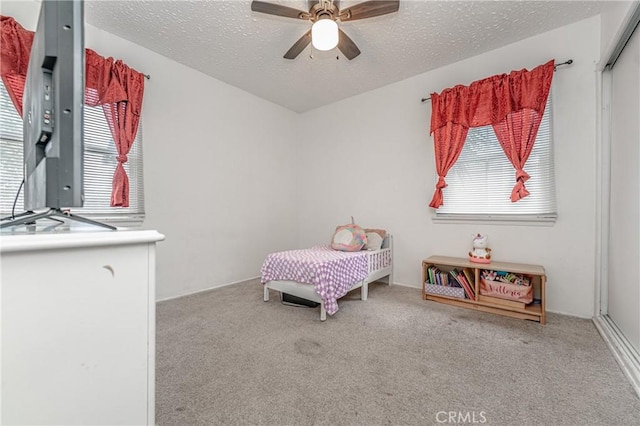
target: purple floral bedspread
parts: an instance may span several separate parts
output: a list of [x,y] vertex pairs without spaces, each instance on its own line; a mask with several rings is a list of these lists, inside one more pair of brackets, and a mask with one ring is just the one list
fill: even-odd
[[294,250],[272,253],[267,256],[261,269],[262,276],[261,280],[263,284],[269,281],[280,280],[290,280],[314,285],[316,292],[324,302],[325,308],[329,316],[334,314],[339,310],[337,300],[346,294],[354,284],[366,278],[368,274],[367,255],[366,251],[350,252],[335,251],[328,246],[318,246],[307,249]]

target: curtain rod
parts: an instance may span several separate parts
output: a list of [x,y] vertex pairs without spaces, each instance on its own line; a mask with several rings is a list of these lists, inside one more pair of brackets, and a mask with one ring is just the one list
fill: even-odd
[[[573,61],[572,59],[567,60],[567,61],[560,63],[554,65],[554,71],[556,71],[559,66],[566,65],[570,65],[574,62]],[[422,98],[421,101],[423,103],[431,99],[430,97],[426,98]]]
[[151,77],[149,74],[143,74],[146,79],[149,80]]

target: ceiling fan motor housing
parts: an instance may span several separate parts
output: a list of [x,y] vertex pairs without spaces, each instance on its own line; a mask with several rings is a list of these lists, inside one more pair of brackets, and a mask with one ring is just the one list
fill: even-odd
[[321,19],[328,19],[337,20],[339,13],[339,9],[331,1],[327,0],[322,0],[315,4],[310,8],[309,13],[309,17],[305,18],[313,22],[315,22]]

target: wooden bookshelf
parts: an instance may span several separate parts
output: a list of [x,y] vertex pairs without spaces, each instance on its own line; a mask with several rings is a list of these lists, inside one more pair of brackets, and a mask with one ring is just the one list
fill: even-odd
[[[545,297],[546,277],[544,267],[537,265],[492,261],[488,264],[474,263],[465,258],[461,258],[442,256],[432,256],[422,261],[422,299],[430,300],[451,305],[492,313],[514,318],[536,321],[543,325],[546,321],[546,304]],[[540,304],[531,303],[525,305],[524,303],[480,295],[480,270],[487,270],[502,271],[526,275],[532,278],[531,286],[534,286],[534,296],[540,299]],[[444,271],[448,271],[454,268],[467,268],[473,271],[473,281],[472,286],[478,300],[474,300],[427,293],[425,285],[429,280],[428,270],[430,266],[435,266]]]

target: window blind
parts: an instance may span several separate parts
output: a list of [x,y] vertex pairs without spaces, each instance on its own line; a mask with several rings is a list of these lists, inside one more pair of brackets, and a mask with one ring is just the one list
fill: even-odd
[[510,201],[511,192],[516,182],[514,168],[504,153],[491,126],[485,126],[470,129],[460,157],[446,176],[447,187],[443,191],[444,203],[436,212],[436,218],[455,218],[537,220],[545,220],[554,219],[557,215],[552,143],[552,101],[550,92],[534,146],[523,169],[532,177],[525,183],[530,195],[514,203]]
[[[101,106],[91,107],[84,105],[84,188],[85,202],[83,207],[70,209],[76,214],[102,220],[114,220],[141,221],[144,217],[144,200],[142,154],[142,126],[139,126],[135,141],[128,155],[128,160],[124,167],[129,177],[130,189],[130,206],[126,208],[110,207],[113,174],[117,163],[117,151]],[[0,83],[0,211],[3,217],[10,215],[13,203],[23,177],[23,145],[22,138],[23,128],[22,121],[10,99],[4,85]],[[23,192],[21,192],[16,205],[16,214],[23,211]]]

